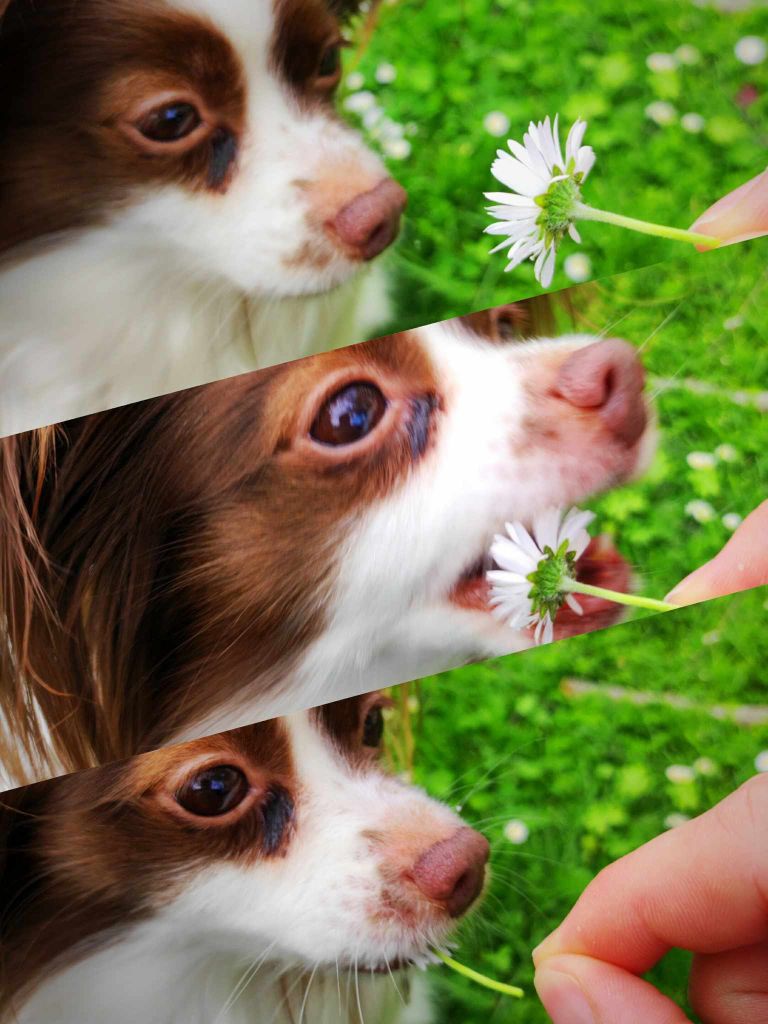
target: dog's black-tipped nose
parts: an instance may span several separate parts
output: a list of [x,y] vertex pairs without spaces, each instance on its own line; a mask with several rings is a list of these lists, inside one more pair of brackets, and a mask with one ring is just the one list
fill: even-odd
[[355,258],[365,261],[373,259],[391,244],[398,235],[401,217],[407,202],[407,195],[404,189],[392,179],[388,177],[374,188],[355,197],[339,211],[328,226]]
[[607,339],[577,350],[561,365],[555,385],[556,394],[574,407],[594,410],[617,439],[629,445],[634,444],[641,436],[646,426],[647,416],[643,395],[644,373],[634,348],[627,342],[616,339]]
[[458,917],[465,913],[480,894],[484,883],[485,869],[490,850],[488,842],[481,834],[468,827],[462,827],[449,837],[435,844],[419,857],[412,871],[412,878],[420,892],[431,901],[442,905],[451,917]]

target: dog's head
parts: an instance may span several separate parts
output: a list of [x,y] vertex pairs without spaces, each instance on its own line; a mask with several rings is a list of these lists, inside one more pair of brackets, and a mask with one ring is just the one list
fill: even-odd
[[[431,948],[442,944],[482,891],[489,843],[444,806],[388,774],[379,765],[383,727],[381,695],[370,695],[145,755],[128,762],[66,777],[19,793],[15,801],[17,836],[8,840],[24,879],[24,892],[4,889],[9,956],[4,963],[12,987],[28,988],[17,977],[51,977],[51,963],[62,969],[106,946],[129,945],[135,957],[172,964],[182,955],[205,978],[205,957],[227,957],[237,965],[269,961],[283,969],[383,971],[429,960]],[[32,958],[21,968],[22,955]]]
[[[25,435],[5,445],[7,505],[22,491],[26,519],[7,514],[4,597],[12,630],[7,679],[24,670],[58,737],[71,732],[65,751],[93,736],[93,755],[98,762],[174,740],[186,739],[449,667],[468,659],[523,648],[532,641],[494,618],[485,581],[490,544],[507,519],[526,523],[547,507],[578,502],[629,477],[642,467],[651,443],[641,367],[632,348],[625,342],[578,337],[515,344],[493,343],[459,324],[429,327],[71,422],[55,436]],[[581,577],[619,590],[629,587],[629,569],[611,547],[597,542],[582,556]],[[617,607],[589,597],[582,616],[558,616],[559,636],[615,621]],[[25,707],[13,687],[5,706]],[[37,449],[48,438],[48,455],[41,466]]]
[[341,74],[342,17],[354,5],[340,0],[31,0],[12,0],[0,24],[0,174],[4,195],[0,211],[0,248],[74,229],[108,224],[122,247],[145,247],[167,259],[179,275],[202,274],[267,297],[321,292],[345,281],[361,264],[379,254],[395,238],[406,197],[378,160],[336,116],[332,100]]

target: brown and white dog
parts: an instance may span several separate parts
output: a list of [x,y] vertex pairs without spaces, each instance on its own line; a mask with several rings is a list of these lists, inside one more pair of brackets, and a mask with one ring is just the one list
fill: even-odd
[[0,435],[19,431],[363,339],[384,321],[381,282],[360,271],[395,238],[406,197],[379,160],[335,114],[333,96],[341,75],[342,21],[358,4],[353,0],[11,0],[0,18]]
[[421,791],[386,774],[378,764],[383,725],[380,696],[371,694],[41,784],[4,795],[0,812],[0,949],[0,1020],[23,1024],[423,1024],[429,1017],[423,982],[412,967],[428,964],[483,889],[489,847],[485,838]]
[[[508,344],[489,341],[458,322],[446,322],[3,440],[2,445],[0,599],[9,634],[0,650],[3,712],[19,750],[54,749],[64,770],[89,766],[435,672],[470,660],[521,650],[533,644],[529,633],[511,630],[492,614],[485,577],[491,540],[507,519],[529,522],[545,508],[579,501],[641,470],[652,447],[640,364],[629,343],[582,336]],[[629,569],[612,548],[598,541],[582,556],[581,577],[619,590],[629,587]],[[586,598],[581,619],[565,611],[558,617],[558,637],[616,622],[617,606]],[[41,765],[32,778],[51,773]]]

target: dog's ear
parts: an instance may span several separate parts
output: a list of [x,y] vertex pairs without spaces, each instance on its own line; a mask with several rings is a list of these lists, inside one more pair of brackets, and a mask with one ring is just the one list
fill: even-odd
[[45,547],[37,526],[39,510],[45,505],[50,477],[55,471],[55,428],[43,428],[0,440],[0,619],[4,633],[0,647],[0,704],[3,727],[0,731],[0,762],[5,770],[22,780],[21,763],[37,764],[44,745],[35,709],[40,700],[37,683],[41,682],[36,667],[36,646],[51,635],[53,613],[48,600],[46,578],[49,568]]
[[29,934],[25,932],[26,922],[39,912],[39,896],[42,876],[39,858],[36,854],[36,834],[54,783],[47,782],[0,794],[0,1019],[17,1020],[14,1012],[16,996],[26,988],[35,972],[36,949],[30,956]]
[[458,319],[466,328],[484,339],[497,343],[551,336],[557,333],[558,309],[573,323],[575,316],[574,307],[570,289],[552,295],[542,295],[468,314]]

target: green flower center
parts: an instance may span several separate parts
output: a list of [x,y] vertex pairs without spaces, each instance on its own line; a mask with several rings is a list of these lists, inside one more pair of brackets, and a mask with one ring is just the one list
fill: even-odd
[[571,160],[565,172],[558,167],[553,167],[553,173],[557,176],[567,172],[568,176],[552,183],[546,193],[536,197],[535,201],[542,211],[536,222],[543,231],[547,245],[559,243],[574,220],[573,212],[575,204],[582,200],[581,185],[583,178],[582,173],[574,173],[574,161]]
[[553,621],[565,601],[566,593],[562,587],[564,579],[576,579],[576,553],[569,549],[569,542],[566,538],[555,553],[549,545],[544,547],[544,557],[539,562],[536,569],[526,577],[533,584],[528,594],[532,612],[543,618],[547,613]]

